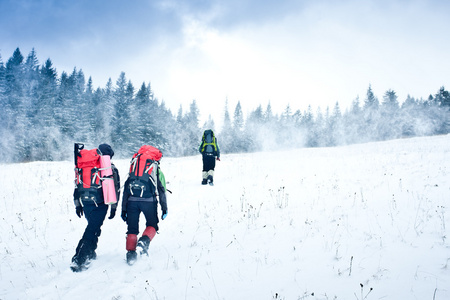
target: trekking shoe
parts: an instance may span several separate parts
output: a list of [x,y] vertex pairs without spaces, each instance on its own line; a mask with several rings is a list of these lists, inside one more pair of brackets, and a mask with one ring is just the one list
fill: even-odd
[[211,185],[213,185],[213,178],[210,174],[207,178],[207,183]]
[[138,240],[137,247],[141,248],[140,253],[140,255],[146,254],[148,257],[148,250],[150,242],[150,238],[147,236],[143,236]]
[[72,261],[70,267],[73,272],[80,272],[85,270],[89,267],[90,263],[90,260],[85,258],[80,258],[76,256],[75,255],[72,259]]
[[126,255],[127,262],[129,265],[133,265],[135,262],[137,258],[137,254],[136,251],[128,251]]
[[206,185],[208,183],[207,180],[208,179],[203,179],[202,181],[202,185]]

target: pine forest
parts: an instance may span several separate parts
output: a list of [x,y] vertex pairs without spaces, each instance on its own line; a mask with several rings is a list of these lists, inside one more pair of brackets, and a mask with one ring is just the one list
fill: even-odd
[[110,79],[104,88],[95,88],[91,76],[87,79],[81,69],[74,68],[71,74],[64,72],[59,75],[50,58],[41,65],[34,49],[25,58],[18,47],[5,63],[0,55],[0,162],[6,163],[69,160],[73,155],[73,142],[82,142],[94,147],[101,143],[110,143],[120,159],[130,157],[142,144],[149,144],[160,148],[165,156],[187,156],[197,154],[203,130],[210,128],[215,130],[222,153],[241,153],[275,149],[310,147],[325,147],[420,136],[448,134],[450,130],[450,96],[448,91],[439,86],[425,99],[418,99],[408,95],[406,99],[398,99],[395,90],[387,90],[380,99],[374,94],[370,85],[364,99],[355,98],[348,109],[343,112],[338,102],[332,107],[313,109],[311,104],[304,112],[289,105],[280,113],[274,112],[270,103],[258,106],[245,116],[239,101],[233,109],[229,110],[228,100],[224,98],[223,123],[221,128],[215,128],[215,123],[211,117],[202,125],[199,120],[200,111],[194,99],[185,111],[182,106],[174,113],[155,97],[150,83],[135,87],[123,71],[115,82]]

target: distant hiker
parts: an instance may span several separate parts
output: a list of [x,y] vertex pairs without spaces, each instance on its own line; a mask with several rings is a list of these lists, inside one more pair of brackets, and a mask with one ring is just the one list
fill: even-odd
[[[76,213],[80,219],[83,213],[88,223],[83,235],[77,246],[75,254],[72,259],[71,269],[75,272],[81,271],[85,269],[89,266],[91,260],[96,259],[96,255],[95,251],[97,247],[98,239],[101,233],[101,227],[106,216],[109,205],[111,208],[109,219],[114,218],[120,193],[120,179],[118,169],[109,161],[115,153],[109,144],[100,144],[97,149],[85,150],[83,144],[75,144],[75,167],[76,177],[75,182],[76,186],[73,194]],[[114,201],[110,205],[105,204],[104,191],[106,187],[102,187],[102,181],[112,179],[114,183],[115,194]],[[101,178],[100,174],[104,169],[101,168],[101,160],[102,156],[106,156],[109,163],[108,167],[112,169],[112,178]]]
[[202,185],[208,184],[213,185],[213,181],[215,165],[215,161],[216,159],[220,161],[220,150],[217,141],[217,139],[214,134],[213,130],[209,129],[204,131],[201,144],[198,151],[202,154],[203,167],[202,176]]
[[[121,217],[127,224],[126,253],[127,262],[130,266],[136,261],[137,257],[136,248],[140,247],[140,254],[148,254],[149,245],[158,230],[158,225],[159,221],[158,217],[157,206],[159,200],[162,212],[162,220],[165,219],[168,213],[166,195],[166,186],[164,174],[160,169],[159,165],[162,155],[160,150],[152,146],[144,145],[133,156],[130,167],[129,176],[125,182],[122,203],[122,212]],[[137,236],[139,233],[139,218],[141,211],[144,215],[146,220],[146,227],[138,241]]]

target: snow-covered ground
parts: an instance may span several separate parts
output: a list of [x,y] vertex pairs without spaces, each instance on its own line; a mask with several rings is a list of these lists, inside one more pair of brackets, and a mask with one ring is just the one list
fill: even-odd
[[[150,244],[150,257],[142,257],[133,267],[125,263],[125,240],[126,224],[120,219],[120,210],[113,220],[105,220],[97,251],[98,257],[86,272],[74,273],[69,269],[70,261],[87,221],[76,216],[72,200],[73,162],[41,162],[0,165],[0,299],[299,299],[450,299],[450,243],[448,239],[450,224],[450,136],[443,136],[406,139],[333,148],[304,149],[237,155],[223,155],[216,168],[215,186],[201,186],[201,157],[163,158],[161,165],[173,194],[168,194],[169,216],[160,223],[160,232]],[[124,183],[129,160],[115,161]]]

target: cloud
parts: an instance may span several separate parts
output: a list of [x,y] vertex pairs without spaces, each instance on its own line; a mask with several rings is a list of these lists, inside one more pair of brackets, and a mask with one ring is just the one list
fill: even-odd
[[[184,23],[185,47],[178,52],[188,54],[198,63],[194,70],[189,62],[183,62],[182,56],[177,62],[178,69],[173,73],[185,73],[185,76],[172,78],[184,78],[184,85],[194,87],[203,73],[208,80],[206,85],[220,94],[239,95],[236,100],[274,101],[279,102],[302,102],[306,104],[333,105],[337,100],[349,103],[359,95],[363,98],[369,83],[380,94],[389,89],[402,89],[398,94],[406,98],[408,85],[413,92],[415,81],[422,71],[430,70],[428,52],[435,57],[442,57],[443,53],[429,48],[430,42],[437,39],[433,32],[439,32],[441,26],[434,20],[424,24],[419,20],[429,20],[431,7],[422,2],[359,2],[349,1],[338,4],[319,0],[318,4],[303,5],[300,10],[292,10],[278,18],[267,18],[263,23],[257,13],[241,20],[238,13],[234,20],[235,26],[216,26],[229,12],[216,12],[204,21],[196,19]],[[433,75],[434,86],[428,85],[427,91],[436,89],[439,84],[439,77]],[[210,82],[213,78],[217,78],[222,89],[228,87],[227,91],[223,91]],[[202,94],[202,90],[196,88],[198,96]],[[417,96],[426,96],[422,90]],[[237,7],[233,1],[229,7]],[[417,32],[424,34],[417,38]],[[191,82],[187,75],[190,71]]]
[[1,54],[5,61],[18,46],[25,53],[35,46],[40,62],[50,57],[59,72],[71,72],[74,66],[93,77],[94,85],[103,87],[110,76],[115,81],[123,70],[137,88],[144,82],[151,82],[156,96],[164,101],[175,112],[181,103],[186,110],[190,102],[196,100],[205,119],[211,114],[222,117],[224,102],[228,97],[230,111],[239,100],[245,113],[271,101],[274,111],[281,112],[289,103],[292,109],[306,109],[307,105],[333,107],[338,100],[343,110],[359,95],[362,100],[370,83],[379,99],[387,89],[394,89],[402,102],[408,93],[415,97],[426,97],[443,85],[448,85],[448,77],[450,42],[444,37],[450,22],[445,14],[450,5],[444,1],[386,1],[330,1],[326,0],[308,1],[284,0],[275,2],[247,0],[211,1],[198,0],[190,1],[175,0],[155,1],[145,0],[126,2],[117,0],[109,1],[4,0],[0,4],[0,12],[8,11],[7,17],[0,19]]

